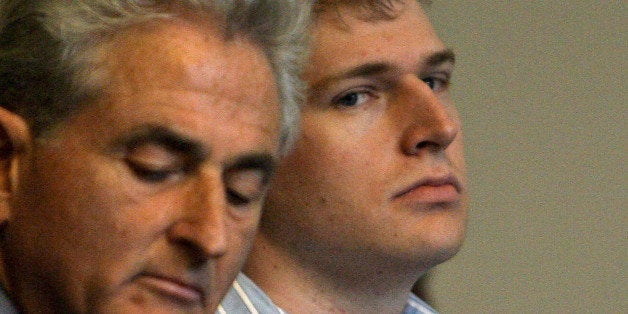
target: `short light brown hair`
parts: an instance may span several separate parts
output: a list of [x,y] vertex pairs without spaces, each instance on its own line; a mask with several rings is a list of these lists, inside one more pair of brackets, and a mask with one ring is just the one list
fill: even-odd
[[[403,2],[403,0],[314,0],[314,15],[317,17],[326,12],[333,10],[337,10],[341,7],[350,7],[356,10],[359,17],[365,20],[371,20],[392,19],[396,17],[397,10],[395,10],[395,5]],[[415,0],[421,4],[427,5],[432,2],[428,0]]]

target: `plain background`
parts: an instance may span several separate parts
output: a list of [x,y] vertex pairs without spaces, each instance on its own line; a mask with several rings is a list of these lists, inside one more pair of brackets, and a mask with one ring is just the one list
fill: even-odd
[[628,287],[626,263],[628,259],[628,218],[626,210],[626,159],[627,143],[625,83],[628,79],[626,67],[628,20],[625,1],[446,1],[436,0],[427,11],[443,40],[456,51],[458,59],[453,88],[454,98],[464,121],[466,147],[472,197],[469,230],[466,244],[456,258],[434,269],[429,281],[434,306],[443,313],[628,313]]

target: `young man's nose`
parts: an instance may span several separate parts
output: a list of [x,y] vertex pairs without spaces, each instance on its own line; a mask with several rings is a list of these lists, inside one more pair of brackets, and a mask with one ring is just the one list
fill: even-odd
[[425,150],[444,150],[450,145],[459,133],[461,129],[461,124],[455,110],[451,104],[444,103],[442,99],[422,80],[415,76],[407,76],[402,82],[400,89],[401,94],[396,99],[401,102],[399,115],[409,115],[406,117],[400,117],[400,121],[405,121],[402,142],[402,149],[405,154],[412,155],[418,154]]

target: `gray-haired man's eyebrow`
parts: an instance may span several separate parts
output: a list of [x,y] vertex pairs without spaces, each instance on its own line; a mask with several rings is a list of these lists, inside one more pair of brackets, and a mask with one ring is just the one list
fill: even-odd
[[277,161],[271,154],[263,153],[251,153],[249,154],[245,154],[227,162],[225,166],[227,172],[233,171],[250,170],[256,170],[262,172],[262,183],[267,184],[270,178],[273,174],[277,163]]
[[118,140],[117,147],[121,149],[131,150],[145,144],[153,144],[161,146],[171,151],[185,155],[191,163],[195,163],[205,159],[211,153],[202,147],[204,146],[199,142],[189,138],[172,130],[167,127],[159,125],[147,124],[133,129],[128,135]]

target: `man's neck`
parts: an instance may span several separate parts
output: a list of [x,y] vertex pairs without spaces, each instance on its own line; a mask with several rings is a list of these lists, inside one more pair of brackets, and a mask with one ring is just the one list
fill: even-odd
[[[400,272],[399,269],[389,269],[384,265],[379,267],[365,260],[353,264],[340,262],[336,257],[321,253],[315,261],[294,256],[292,252],[274,244],[262,236],[258,236],[256,244],[245,267],[244,271],[273,301],[277,305],[289,313],[400,313],[405,306],[411,286],[419,275]],[[357,264],[365,265],[357,268]]]

